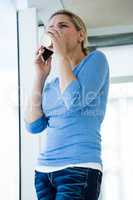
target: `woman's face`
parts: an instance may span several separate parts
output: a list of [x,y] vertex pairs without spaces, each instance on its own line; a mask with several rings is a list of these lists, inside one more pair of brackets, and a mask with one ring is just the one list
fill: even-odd
[[61,31],[63,35],[65,38],[66,46],[68,51],[75,50],[75,48],[79,47],[80,45],[81,47],[81,43],[79,41],[83,40],[84,38],[83,32],[81,31],[77,31],[74,24],[71,22],[68,16],[61,14],[59,15],[57,15],[52,18],[49,22],[46,27],[46,29],[47,31],[50,27],[50,29],[54,29],[58,31]]

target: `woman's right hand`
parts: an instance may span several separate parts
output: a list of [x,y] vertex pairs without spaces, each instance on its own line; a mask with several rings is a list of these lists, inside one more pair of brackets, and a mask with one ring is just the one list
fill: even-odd
[[41,46],[41,48],[40,46],[36,52],[36,57],[34,62],[35,64],[35,68],[37,75],[43,77],[41,76],[47,77],[49,75],[51,68],[51,62],[52,58],[51,56],[47,59],[48,60],[44,62],[42,58],[42,54],[45,50],[44,51],[43,46]]

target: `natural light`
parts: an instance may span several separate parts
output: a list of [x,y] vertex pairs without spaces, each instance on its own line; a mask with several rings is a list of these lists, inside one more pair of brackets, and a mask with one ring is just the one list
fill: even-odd
[[[18,108],[18,74],[17,57],[17,53],[16,20],[16,13],[11,4],[10,1],[3,1],[0,5],[0,22],[1,26],[0,35],[0,123],[0,138],[0,156],[1,160],[0,169],[0,199],[9,200],[19,200],[19,131]],[[8,22],[10,18],[10,23]]]
[[[132,119],[133,107],[133,82],[129,82],[125,83],[115,83],[110,85],[109,100],[106,116],[104,122],[102,126],[102,135],[103,139],[102,143],[104,171],[104,176],[102,184],[102,190],[100,200],[130,200],[133,198],[131,186],[132,184],[132,175],[131,177],[133,166],[133,160],[132,155],[133,147],[132,143],[133,139],[132,131],[133,127]],[[119,79],[125,75],[130,76],[132,72],[133,61],[131,55],[133,55],[133,46],[132,45],[128,46],[124,46],[100,49],[105,53],[108,58],[110,66],[110,70],[114,77],[119,77]],[[119,71],[116,70],[121,68],[121,70]]]

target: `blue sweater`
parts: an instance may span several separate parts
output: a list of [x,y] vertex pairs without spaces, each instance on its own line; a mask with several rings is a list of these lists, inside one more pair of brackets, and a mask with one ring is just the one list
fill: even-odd
[[101,136],[100,131],[101,125],[105,115],[106,108],[108,96],[109,84],[109,68],[107,60],[105,55],[99,50],[95,50],[82,59],[78,65],[73,69],[73,73],[77,79],[72,81],[66,88],[61,95],[59,84],[59,77],[54,78],[50,83],[44,84],[42,95],[42,108],[44,113],[42,117],[31,123],[25,122],[26,129],[33,134],[37,134],[41,132],[45,129],[47,129],[47,133],[46,142],[43,149],[40,153],[37,160],[37,165],[52,166],[61,166],[69,164],[81,163],[96,162],[102,165],[101,152]]

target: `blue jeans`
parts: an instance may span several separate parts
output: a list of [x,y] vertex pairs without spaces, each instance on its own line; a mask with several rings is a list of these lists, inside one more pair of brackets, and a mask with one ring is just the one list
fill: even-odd
[[100,192],[101,185],[102,179],[102,172],[99,170],[90,168],[80,167],[67,167],[69,168],[62,169],[58,171],[47,173],[35,171],[35,177],[34,181],[36,192],[38,199],[39,200],[98,200],[98,199]]

